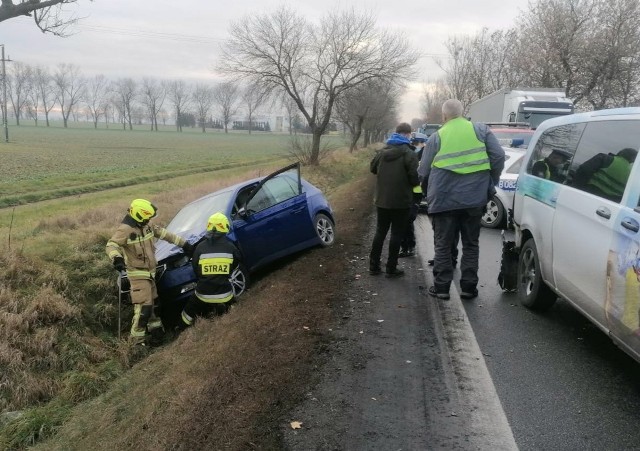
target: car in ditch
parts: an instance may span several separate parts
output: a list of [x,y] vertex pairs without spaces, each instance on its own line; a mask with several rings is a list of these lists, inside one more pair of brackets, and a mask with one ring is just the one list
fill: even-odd
[[505,164],[494,196],[488,201],[485,212],[481,219],[481,225],[488,228],[498,228],[507,226],[507,220],[508,210],[512,208],[514,195],[523,158],[526,153],[526,149],[522,149],[509,147],[503,147],[505,154]]
[[[250,274],[261,267],[297,252],[315,246],[331,246],[335,240],[335,221],[330,204],[319,189],[301,177],[300,164],[295,163],[266,176],[239,183],[204,196],[188,204],[179,211],[166,227],[169,231],[183,237],[195,245],[204,238],[208,217],[218,211],[224,213],[231,221],[231,229],[227,236],[239,249],[243,259],[230,278],[236,296],[240,296],[248,286]],[[163,317],[175,315],[168,313],[182,307],[195,288],[197,280],[189,257],[178,247],[169,242],[159,241],[156,248],[156,257],[159,264],[156,273],[156,282]]]

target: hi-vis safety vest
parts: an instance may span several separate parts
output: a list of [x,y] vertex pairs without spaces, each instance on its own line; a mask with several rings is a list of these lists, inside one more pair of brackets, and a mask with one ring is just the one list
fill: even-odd
[[485,143],[477,139],[474,128],[472,123],[463,118],[456,118],[449,121],[437,131],[440,138],[440,149],[433,160],[432,167],[449,170],[461,174],[473,173],[481,171],[490,170],[489,158],[486,150]]
[[623,194],[632,168],[632,164],[621,156],[614,156],[613,161],[607,168],[603,168],[594,173],[588,184],[596,187],[608,196],[617,197],[621,198]]

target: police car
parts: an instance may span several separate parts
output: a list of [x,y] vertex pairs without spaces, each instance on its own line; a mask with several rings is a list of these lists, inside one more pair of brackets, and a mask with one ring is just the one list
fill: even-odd
[[509,147],[502,147],[505,151],[505,165],[498,185],[496,188],[496,193],[488,202],[485,213],[481,219],[481,223],[484,227],[491,228],[498,228],[506,226],[507,210],[512,208],[514,195],[516,188],[518,176],[524,155],[526,154],[526,149],[522,149]]

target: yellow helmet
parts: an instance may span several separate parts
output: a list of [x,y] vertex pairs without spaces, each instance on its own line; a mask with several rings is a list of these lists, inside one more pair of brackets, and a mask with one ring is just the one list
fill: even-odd
[[129,209],[129,213],[132,218],[136,221],[140,223],[146,222],[157,215],[157,209],[150,201],[143,199],[136,199],[132,201]]
[[229,232],[230,228],[229,220],[222,212],[217,212],[209,217],[207,227],[207,232],[211,232],[213,231],[223,233],[225,234]]

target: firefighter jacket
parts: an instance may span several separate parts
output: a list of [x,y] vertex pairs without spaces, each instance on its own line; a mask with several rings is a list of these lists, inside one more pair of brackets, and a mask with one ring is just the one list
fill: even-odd
[[233,297],[233,289],[229,279],[231,274],[240,262],[240,253],[236,246],[224,235],[214,234],[208,234],[205,240],[198,244],[193,254],[192,265],[198,279],[195,294],[197,298],[206,303],[222,303],[230,301]]
[[106,252],[112,262],[117,257],[124,257],[128,277],[133,280],[138,279],[154,279],[157,263],[155,256],[155,239],[161,239],[172,243],[183,248],[186,242],[183,238],[176,235],[159,226],[141,225],[134,220],[128,213],[118,227],[115,233],[106,244]]

